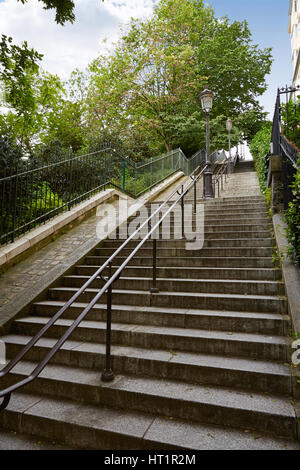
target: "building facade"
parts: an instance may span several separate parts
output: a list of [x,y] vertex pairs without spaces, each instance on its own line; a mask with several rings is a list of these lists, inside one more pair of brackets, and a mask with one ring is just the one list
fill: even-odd
[[292,84],[295,86],[300,85],[300,0],[290,0],[289,15],[289,33],[291,36],[292,60],[293,71]]

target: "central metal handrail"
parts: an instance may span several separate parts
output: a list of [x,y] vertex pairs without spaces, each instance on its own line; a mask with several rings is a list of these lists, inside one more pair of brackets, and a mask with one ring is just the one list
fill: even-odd
[[[162,223],[165,218],[173,209],[181,200],[182,206],[184,197],[199,180],[207,167],[200,165],[181,183],[177,187],[168,197],[134,233],[127,238],[124,242],[113,254],[64,305],[9,363],[0,371],[0,378],[6,376],[22,359],[27,353],[62,315],[90,285],[95,279],[100,277],[105,283],[90,303],[84,309],[63,335],[56,343],[45,357],[32,372],[28,377],[8,387],[0,392],[0,397],[5,397],[0,406],[0,411],[6,408],[10,399],[11,393],[31,382],[39,375],[59,349],[60,349],[69,337],[105,292],[108,291],[107,302],[106,354],[106,366],[102,376],[102,381],[107,381],[112,380],[113,376],[110,366],[110,343],[111,321],[111,302],[112,284],[119,279],[121,273],[136,253]],[[157,213],[161,212],[162,209],[180,190],[181,192],[178,198],[170,205],[168,210],[163,214],[158,222],[150,230],[117,270],[112,275],[112,261],[129,242],[146,226]],[[102,272],[109,266],[109,276],[106,280],[102,275]],[[155,269],[156,265],[156,260],[153,266],[153,285],[155,285],[156,277]],[[153,252],[156,258],[156,240],[153,240]],[[184,189],[184,187],[190,179],[192,180]],[[194,198],[196,198],[196,191],[194,191]],[[194,201],[194,207],[196,207],[196,201]]]

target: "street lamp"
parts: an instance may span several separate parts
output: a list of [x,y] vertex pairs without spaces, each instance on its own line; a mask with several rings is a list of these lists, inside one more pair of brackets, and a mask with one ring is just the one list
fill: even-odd
[[228,132],[229,146],[229,166],[228,164],[229,173],[233,173],[233,165],[231,153],[231,132],[233,124],[231,119],[229,117],[226,122],[226,128]]
[[204,173],[204,183],[203,194],[204,198],[214,198],[213,186],[212,181],[212,176],[210,154],[210,130],[209,115],[212,109],[213,100],[214,94],[210,90],[206,89],[199,96],[201,102],[202,108],[206,115],[206,169]]

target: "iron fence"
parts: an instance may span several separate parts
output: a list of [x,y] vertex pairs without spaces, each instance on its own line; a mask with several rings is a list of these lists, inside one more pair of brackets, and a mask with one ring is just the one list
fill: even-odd
[[41,166],[39,162],[19,160],[13,168],[0,167],[0,244],[14,241],[16,237],[44,223],[51,218],[79,203],[100,191],[113,186],[123,190],[133,197],[137,197],[175,172],[181,169],[188,176],[205,158],[205,151],[201,150],[188,159],[179,148],[175,150],[143,162],[135,162],[125,156],[117,149],[108,144],[104,147],[84,155],[72,156],[66,159]]

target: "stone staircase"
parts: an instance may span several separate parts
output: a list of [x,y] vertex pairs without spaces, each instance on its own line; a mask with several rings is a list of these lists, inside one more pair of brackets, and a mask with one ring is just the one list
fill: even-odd
[[[291,401],[292,381],[289,369],[287,334],[289,326],[286,300],[280,271],[272,261],[273,250],[272,225],[251,163],[240,163],[231,177],[221,198],[205,201],[205,247],[198,251],[187,251],[183,240],[161,240],[157,241],[158,255],[157,287],[160,293],[150,294],[152,270],[152,241],[147,242],[130,263],[113,288],[112,363],[115,376],[114,382],[104,383],[100,380],[105,361],[105,337],[106,295],[92,310],[38,378],[13,396],[8,407],[0,416],[0,423],[4,430],[35,436],[75,448],[104,449],[300,449],[295,412]],[[32,305],[30,315],[14,321],[9,335],[2,338],[6,343],[8,356],[12,358],[64,303],[115,250],[122,241],[106,240],[60,281],[60,285],[49,288],[47,298]],[[103,282],[99,278],[65,313],[38,343],[1,383],[1,388],[27,376],[93,297]],[[113,271],[125,259],[137,242],[133,240],[115,261]]]

